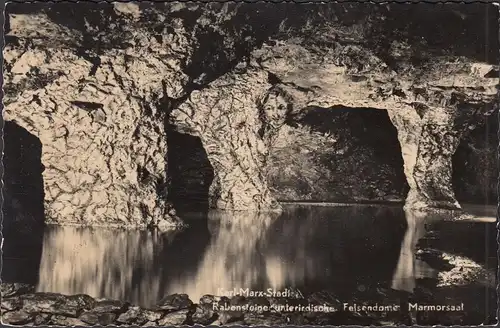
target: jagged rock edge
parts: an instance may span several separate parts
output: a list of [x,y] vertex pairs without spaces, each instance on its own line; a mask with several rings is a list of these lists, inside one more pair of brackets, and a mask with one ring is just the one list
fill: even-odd
[[[500,222],[498,219],[500,216],[500,126],[499,126],[497,133],[497,139],[498,144],[497,149],[497,221],[496,227],[497,231],[496,239],[497,243],[497,258],[500,258]],[[497,282],[496,290],[497,298],[497,304],[500,304],[500,283]],[[500,321],[500,306],[497,309],[497,326]],[[500,276],[500,262],[497,262],[497,277]],[[500,105],[500,89],[498,89],[497,96],[498,102]],[[497,114],[497,119],[500,125],[500,115],[500,110]],[[500,33],[500,16],[498,19],[498,30]],[[496,3],[497,9],[500,14],[500,7],[499,3]],[[497,52],[500,54],[500,47]],[[500,34],[498,37],[500,41]]]
[[[471,1],[464,0],[460,1],[448,0],[444,1],[438,0],[433,1],[431,0],[408,0],[404,1],[392,0],[385,1],[363,0],[336,0],[335,3],[353,3],[357,2],[363,4],[376,4],[383,5],[392,3],[403,4],[475,4],[479,3],[488,4],[499,6],[497,3],[487,0],[469,0]],[[144,1],[140,0],[140,2],[147,3],[185,2],[186,3],[224,3],[228,2],[243,3],[271,3],[275,4],[280,3],[289,3],[291,2],[299,4],[311,4],[316,3],[320,4],[325,1],[317,0],[302,1],[298,0],[283,0],[279,1],[267,0],[259,0],[255,1],[249,0],[199,0],[195,1],[189,0],[177,0],[173,1],[167,0],[154,0]],[[116,2],[123,3],[134,2],[134,0],[59,0],[61,1],[54,0],[50,1],[34,0],[29,1],[17,0],[13,0],[6,3],[5,6],[9,3],[20,3],[24,4],[35,3],[45,3],[49,4],[56,3],[78,3],[82,2],[100,4],[110,4]]]
[[[0,105],[1,109],[1,126],[0,147],[1,151],[0,158],[1,165],[0,184],[0,277],[2,276],[3,270],[3,247],[4,243],[3,232],[3,223],[4,217],[3,212],[4,198],[3,194],[4,180],[4,168],[3,164],[4,150],[4,127],[5,121],[3,117],[4,105],[3,101],[4,91],[4,76],[3,78],[4,66],[3,53],[5,46],[5,20],[6,16],[5,11],[5,4],[4,9],[1,14],[3,23],[1,27],[2,31],[1,44],[2,56],[2,60],[0,66],[2,74],[0,75],[1,91],[0,89],[1,95]],[[1,283],[1,277],[0,280]]]

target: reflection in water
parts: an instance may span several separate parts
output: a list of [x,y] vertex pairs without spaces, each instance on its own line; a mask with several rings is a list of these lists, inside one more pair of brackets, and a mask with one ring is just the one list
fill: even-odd
[[419,240],[425,236],[425,225],[430,223],[431,218],[423,212],[414,212],[406,210],[405,212],[405,216],[407,223],[407,229],[404,236],[397,266],[393,276],[391,287],[396,290],[406,291],[407,292],[412,293],[416,286],[416,279],[421,278],[433,278],[437,277],[437,272],[431,268],[426,263],[421,260],[416,258],[416,247]]
[[253,288],[265,270],[265,265],[263,261],[263,253],[265,249],[265,235],[271,225],[278,215],[274,213],[251,213],[239,212],[231,213],[215,211],[209,214],[208,224],[211,235],[211,242],[198,268],[195,272],[190,272],[176,279],[172,279],[168,288],[168,293],[186,293],[196,300],[206,294],[215,294],[219,288],[226,290],[233,290],[233,288]]
[[324,207],[299,206],[288,207],[282,215],[270,214],[210,212],[208,219],[200,220],[189,229],[176,235],[165,235],[148,232],[49,226],[44,237],[43,251],[38,290],[70,294],[85,293],[95,297],[122,299],[145,306],[151,306],[165,295],[175,293],[187,293],[194,301],[205,294],[217,294],[217,289],[250,288],[255,290],[297,288],[305,293],[319,290],[330,289],[347,294],[361,284],[390,283],[398,259],[405,226],[402,209],[396,208],[372,207],[362,206]]
[[302,207],[289,209],[275,224],[266,248],[266,260],[268,271],[274,273],[267,276],[273,277],[270,282],[273,287],[280,288],[294,286],[302,290],[316,291],[330,289],[339,294],[343,292],[348,295],[359,286],[389,281],[395,267],[404,230],[403,211],[398,208],[359,206],[342,206],[340,207]]
[[431,222],[420,213],[405,212],[400,208],[376,206],[287,206],[283,214],[210,212],[207,217],[197,218],[186,231],[170,235],[147,232],[49,226],[45,232],[38,290],[70,294],[85,293],[92,296],[127,300],[143,306],[150,306],[166,295],[174,293],[187,293],[193,301],[205,294],[217,294],[218,289],[249,288],[255,290],[297,288],[306,293],[330,289],[340,297],[349,297],[361,286],[381,286],[411,292],[415,286],[415,279],[435,275],[430,268],[414,256],[418,240],[424,237],[426,224]]
[[74,227],[67,227],[49,226],[45,232],[39,280],[38,291],[58,292],[68,294],[85,293],[95,297],[104,297],[116,299],[133,299],[140,303],[148,302],[151,291],[158,290],[160,281],[155,273],[155,253],[170,243],[173,236],[164,234],[160,235],[142,231],[128,231]]

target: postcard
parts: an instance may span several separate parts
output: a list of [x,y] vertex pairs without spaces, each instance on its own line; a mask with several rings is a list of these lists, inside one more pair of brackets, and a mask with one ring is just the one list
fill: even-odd
[[494,325],[497,321],[497,251],[499,59],[499,7],[492,3],[477,3],[246,2],[9,2],[5,8],[3,62],[3,139],[1,323],[14,326],[227,326],[299,326]]

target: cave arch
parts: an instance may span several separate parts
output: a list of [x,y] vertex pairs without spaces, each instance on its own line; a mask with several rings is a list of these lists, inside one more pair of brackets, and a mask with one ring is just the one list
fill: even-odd
[[[155,114],[143,105],[162,94],[172,99],[192,99],[195,111],[184,105],[188,118],[179,115],[179,120],[193,119],[192,125],[201,131],[212,130],[212,135],[199,135],[206,147],[213,166],[218,162],[239,170],[217,177],[221,196],[214,204],[220,208],[258,211],[276,208],[275,201],[260,173],[267,156],[269,136],[262,137],[271,121],[256,99],[278,84],[295,92],[295,103],[308,104],[314,100],[323,107],[341,103],[354,107],[382,107],[397,111],[416,110],[402,126],[396,125],[404,140],[414,130],[422,128],[424,135],[417,135],[408,148],[424,146],[429,157],[403,156],[410,167],[406,176],[415,194],[413,203],[425,207],[430,203],[458,208],[449,182],[451,169],[450,159],[456,145],[454,139],[444,146],[436,141],[456,132],[452,126],[441,126],[435,134],[431,125],[440,125],[442,113],[450,122],[459,99],[469,102],[489,103],[497,99],[497,82],[491,75],[495,70],[483,61],[485,39],[473,50],[467,50],[468,38],[477,34],[476,14],[464,16],[445,10],[433,17],[425,15],[424,22],[440,22],[442,17],[466,20],[471,32],[465,34],[434,24],[441,31],[417,47],[405,37],[381,33],[401,24],[407,26],[406,11],[379,11],[375,8],[343,8],[350,13],[333,26],[312,7],[304,11],[294,5],[262,25],[262,16],[277,11],[264,6],[257,16],[246,6],[231,7],[231,23],[210,31],[196,24],[198,16],[219,26],[213,7],[184,8],[182,13],[170,6],[144,11],[143,18],[126,25],[132,17],[115,6],[95,7],[82,5],[77,12],[62,5],[43,9],[38,6],[29,10],[14,7],[7,19],[10,44],[6,64],[6,115],[35,131],[53,130],[55,139],[48,133],[40,133],[47,156],[65,162],[69,154],[83,165],[67,170],[72,182],[64,201],[51,195],[59,195],[60,172],[47,165],[47,207],[56,222],[66,222],[69,217],[92,223],[109,221],[142,226],[177,225],[170,216],[170,207],[157,197],[165,182],[163,113]],[[74,113],[82,94],[92,95],[92,105],[106,99],[106,116],[111,121],[127,123],[110,125],[105,129],[91,117]],[[450,78],[468,76],[454,93],[448,92],[450,80],[437,73],[441,67],[448,67],[445,75]],[[32,63],[36,69],[19,74],[18,59],[24,55],[40,60]],[[403,34],[421,40],[423,30],[413,23]],[[55,131],[52,118],[62,119],[75,129]],[[450,44],[441,37],[448,32],[465,36],[458,38],[463,44]],[[359,24],[363,27],[366,14],[375,19],[369,23],[376,29],[351,29]],[[52,143],[61,136],[68,137],[74,148],[66,149],[63,142]],[[82,183],[94,184],[90,188],[73,197]],[[225,152],[210,151],[210,147],[221,148],[219,140],[224,138]],[[324,41],[323,35],[338,34],[334,43]],[[86,203],[90,197],[99,209],[73,203]],[[334,14],[340,7],[327,5],[324,12]],[[34,42],[28,51],[21,46],[27,40]],[[450,66],[448,54],[461,60]],[[58,61],[47,60],[54,50],[57,54]],[[206,43],[208,34],[221,42]],[[137,35],[142,41],[136,44],[128,42]],[[91,173],[94,177],[87,176],[88,169],[101,162]],[[47,97],[40,97],[37,90],[43,87]],[[82,39],[71,37],[74,31],[81,32]],[[426,90],[428,85],[435,85],[440,91]],[[443,160],[436,160],[442,150],[446,153]],[[63,88],[57,87],[60,77],[64,79]],[[365,43],[376,35],[376,43]],[[111,19],[118,24],[101,24]],[[283,25],[290,35],[281,34]],[[96,29],[101,31],[97,40],[94,33]],[[222,168],[216,172],[226,172],[232,169]],[[138,140],[127,141],[130,134]],[[234,31],[229,31],[226,26],[235,26]],[[63,62],[67,73],[60,71]],[[41,29],[48,33],[31,33]],[[152,55],[144,56],[146,48]],[[175,61],[158,60],[168,57]]]
[[352,108],[341,106],[334,106],[329,108],[317,107],[304,108],[297,116],[288,118],[288,124],[283,129],[270,152],[270,161],[267,172],[271,187],[277,198],[282,201],[370,202],[404,201],[409,188],[404,174],[403,163],[397,132],[389,117],[387,110],[368,108]]

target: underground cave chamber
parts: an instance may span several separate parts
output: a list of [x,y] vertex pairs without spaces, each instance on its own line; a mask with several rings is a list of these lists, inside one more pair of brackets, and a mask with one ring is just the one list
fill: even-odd
[[[270,147],[266,164],[262,170],[274,197],[282,202],[328,202],[369,203],[404,202],[409,190],[404,171],[404,165],[397,131],[386,110],[366,108],[350,108],[338,106],[330,108],[308,107],[297,115],[289,117]],[[463,136],[453,158],[452,168],[453,174],[452,187],[460,203],[489,204],[495,197],[495,171],[496,163],[494,142],[497,123],[493,114]],[[177,207],[207,206],[214,172],[200,138],[171,130],[167,133],[168,149],[169,200]],[[481,165],[485,167],[481,170],[475,170]]]

